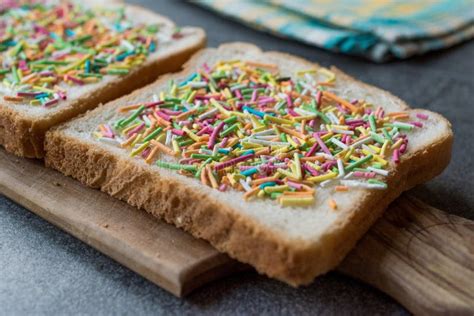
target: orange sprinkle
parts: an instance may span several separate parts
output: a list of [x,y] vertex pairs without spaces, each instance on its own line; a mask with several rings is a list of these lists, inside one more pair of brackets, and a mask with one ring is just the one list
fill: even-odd
[[197,109],[193,109],[191,110],[190,110],[186,112],[180,114],[175,117],[176,119],[181,120],[182,120],[195,113],[196,113]]
[[335,85],[335,83],[331,82],[318,82],[317,85],[321,86],[325,86],[334,87]]
[[211,183],[212,188],[217,189],[219,186],[216,179],[215,178],[211,170],[209,165],[206,165],[205,169],[207,169],[207,174],[209,179]]
[[260,189],[258,186],[254,188],[249,191],[248,191],[244,194],[244,198],[245,200],[249,199],[249,198],[257,193]]
[[145,158],[146,163],[150,164],[153,160],[157,153],[158,153],[160,148],[158,146],[154,146],[148,155],[146,159]]
[[246,61],[245,64],[256,68],[265,68],[278,69],[278,66],[274,64],[264,63],[250,61]]
[[133,135],[128,138],[125,142],[121,143],[121,147],[123,148],[128,146],[133,143],[133,141],[137,138],[138,134],[139,133],[134,133]]
[[341,98],[330,92],[324,90],[323,95],[330,99],[340,104],[344,107],[345,107],[352,111],[350,112],[357,113],[361,110],[360,109],[349,102]]
[[348,191],[348,187],[343,185],[338,185],[340,186],[336,186],[335,189],[335,190],[339,192],[343,192]]
[[151,141],[151,145],[152,143],[155,147],[169,155],[174,156],[176,153],[170,148],[157,141],[153,141],[155,140]]
[[206,172],[207,174],[207,168],[203,168],[200,175],[201,182],[206,186],[210,185],[208,183]]
[[304,135],[294,130],[289,129],[282,126],[277,125],[276,127],[283,132],[290,135],[295,136],[302,139],[306,140],[309,137],[306,135]]
[[4,96],[4,100],[9,101],[16,102],[20,102],[24,100],[24,98],[19,96],[6,96],[8,95]]
[[334,210],[338,209],[337,208],[337,205],[334,199],[330,199],[328,203],[330,207]]
[[268,182],[275,181],[277,178],[274,176],[270,177],[268,177],[256,179],[257,180],[252,180],[252,185],[259,185],[263,183]]
[[120,112],[126,112],[132,110],[137,109],[141,106],[143,105],[141,104],[133,104],[135,105],[130,105],[121,107],[117,110]]

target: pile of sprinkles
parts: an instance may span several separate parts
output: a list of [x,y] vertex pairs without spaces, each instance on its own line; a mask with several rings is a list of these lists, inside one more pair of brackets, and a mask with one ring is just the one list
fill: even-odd
[[[277,65],[235,60],[217,62],[212,69],[206,64],[197,72],[180,82],[170,81],[168,89],[153,97],[149,102],[122,106],[119,110],[122,118],[99,125],[93,134],[98,140],[127,149],[132,157],[140,157],[148,163],[164,168],[176,170],[181,174],[199,179],[204,184],[220,191],[233,190],[245,191],[244,199],[267,198],[278,201],[282,206],[309,206],[314,204],[318,186],[325,187],[332,184],[335,191],[347,191],[354,187],[374,189],[384,189],[388,186],[384,181],[390,161],[396,164],[400,162],[400,157],[407,149],[408,139],[404,132],[424,126],[420,121],[412,121],[406,112],[389,113],[362,100],[348,101],[337,94],[335,74],[325,68],[297,72],[295,78],[281,76]],[[331,199],[328,203],[332,209],[338,208],[336,202]],[[424,120],[428,118],[425,114],[419,113],[416,118]]]
[[[26,103],[36,106],[50,107],[66,99],[68,86],[81,85],[98,82],[106,75],[125,75],[134,67],[143,63],[147,57],[157,49],[157,36],[160,29],[159,25],[134,24],[126,18],[124,7],[112,9],[102,8],[87,9],[75,3],[67,1],[36,1],[26,1],[24,5],[19,1],[7,1],[0,9],[0,89],[6,101]],[[179,30],[169,38],[179,35]]]

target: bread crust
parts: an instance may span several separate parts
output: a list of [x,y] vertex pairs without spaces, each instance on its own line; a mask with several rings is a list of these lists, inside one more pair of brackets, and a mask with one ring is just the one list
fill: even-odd
[[[56,113],[40,118],[34,118],[19,110],[17,111],[1,104],[6,101],[0,100],[0,144],[4,146],[7,151],[21,157],[34,158],[44,158],[44,139],[46,131],[56,125],[94,108],[101,104],[112,100],[129,93],[154,81],[158,76],[170,72],[178,71],[185,62],[195,53],[206,45],[206,39],[205,32],[199,28],[192,28],[196,38],[174,52],[166,54],[162,57],[152,60],[148,60],[142,65],[134,69],[128,75],[115,77],[111,82],[88,95],[83,96],[75,100]],[[127,9],[137,15],[152,15],[159,18],[167,23],[172,23],[170,20],[138,6],[127,6]]]
[[[354,206],[350,212],[316,243],[312,243],[302,240],[288,240],[244,216],[227,204],[218,202],[208,194],[196,190],[175,178],[165,177],[124,156],[117,155],[87,141],[65,135],[64,130],[68,126],[63,126],[48,132],[46,140],[46,164],[90,186],[101,190],[132,205],[145,210],[157,217],[185,230],[194,236],[208,241],[219,250],[227,253],[233,258],[252,265],[260,272],[295,286],[309,284],[315,277],[336,267],[361,237],[382,214],[387,205],[404,191],[437,175],[446,167],[450,160],[453,135],[451,129],[435,142],[414,153],[402,156],[397,172],[391,173],[387,180],[389,190],[371,190]],[[435,113],[429,113],[440,120],[446,121],[443,117]],[[190,67],[197,58],[193,58],[185,67]],[[244,43],[225,44],[237,46],[248,45]],[[366,89],[377,89],[365,84]],[[295,58],[286,54],[284,58]],[[282,54],[273,52],[265,54]]]

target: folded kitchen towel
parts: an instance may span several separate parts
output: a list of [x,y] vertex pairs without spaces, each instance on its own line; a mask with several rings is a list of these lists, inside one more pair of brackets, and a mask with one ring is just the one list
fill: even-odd
[[474,0],[468,0],[318,0],[270,0],[266,1],[250,0],[199,0],[194,3],[210,8],[215,11],[253,26],[282,36],[296,39],[326,49],[356,55],[364,56],[376,62],[382,62],[395,58],[403,59],[430,51],[449,47],[472,38],[474,34]]

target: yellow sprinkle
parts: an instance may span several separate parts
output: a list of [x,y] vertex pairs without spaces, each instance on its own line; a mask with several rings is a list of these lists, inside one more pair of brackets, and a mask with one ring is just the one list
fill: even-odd
[[188,103],[192,103],[194,100],[195,96],[197,92],[195,89],[193,92],[192,90],[192,92],[186,101]]
[[132,151],[130,155],[131,157],[136,156],[136,155],[141,153],[144,149],[148,147],[149,143],[149,141],[146,142],[141,145],[136,149]]
[[337,173],[333,172],[329,172],[329,173],[322,175],[311,177],[308,178],[309,181],[314,182],[321,182],[327,180],[332,179],[336,177],[337,177]]
[[183,126],[183,131],[186,132],[186,133],[190,138],[196,142],[200,142],[200,137],[195,134],[190,130],[189,129],[186,125],[184,128]]
[[229,117],[230,115],[229,111],[228,111],[224,108],[213,98],[211,98],[210,101],[211,104],[218,109],[225,117]]
[[284,207],[291,206],[309,206],[313,204],[314,202],[314,197],[312,196],[307,196],[309,197],[303,196],[281,196],[279,199],[280,205]]
[[295,174],[297,179],[300,180],[302,179],[301,164],[300,160],[299,155],[298,153],[294,153],[294,164]]
[[284,124],[293,124],[293,121],[281,118],[275,117],[268,115],[264,115],[264,119],[275,123]]
[[280,192],[285,191],[289,189],[289,186],[287,185],[279,185],[277,186],[269,186],[264,188],[265,193]]
[[399,148],[403,142],[403,139],[400,138],[398,141],[393,144],[390,148],[392,150]]
[[382,145],[381,152],[381,157],[386,157],[387,155],[387,149],[389,144],[389,140],[385,140],[384,144]]
[[370,144],[367,146],[376,152],[376,153],[380,153],[381,149],[381,148]]

